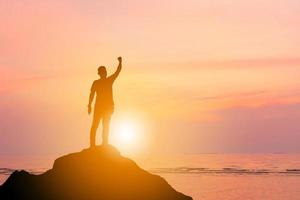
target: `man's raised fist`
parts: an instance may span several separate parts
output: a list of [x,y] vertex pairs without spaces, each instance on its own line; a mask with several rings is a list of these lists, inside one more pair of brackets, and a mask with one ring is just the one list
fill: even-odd
[[118,57],[118,61],[121,62],[122,62],[122,57]]

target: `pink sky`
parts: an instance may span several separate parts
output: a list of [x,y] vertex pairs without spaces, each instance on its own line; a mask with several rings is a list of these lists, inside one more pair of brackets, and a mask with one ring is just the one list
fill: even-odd
[[98,65],[106,65],[110,73],[117,67],[116,57],[122,55],[124,59],[124,69],[115,85],[116,119],[123,114],[140,116],[151,129],[148,152],[190,152],[194,153],[209,152],[299,152],[300,126],[298,122],[300,106],[300,37],[300,2],[295,0],[266,0],[242,1],[226,0],[204,1],[193,0],[181,1],[47,1],[0,1],[0,16],[2,20],[0,27],[0,150],[0,154],[43,154],[60,153],[85,147],[88,143],[88,132],[91,118],[86,114],[86,107],[90,85],[97,77],[96,70]]

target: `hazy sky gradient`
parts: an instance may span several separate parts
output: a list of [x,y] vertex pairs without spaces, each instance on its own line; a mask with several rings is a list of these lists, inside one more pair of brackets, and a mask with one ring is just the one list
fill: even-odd
[[93,80],[97,78],[96,70],[99,65],[106,65],[110,73],[116,69],[117,63],[116,57],[122,55],[124,59],[124,69],[115,84],[115,97],[116,111],[114,115],[115,125],[120,118],[131,116],[139,119],[147,130],[142,133],[148,140],[146,152],[177,152],[181,153],[222,152],[300,152],[298,142],[300,138],[299,112],[300,108],[300,37],[300,2],[296,0],[257,0],[249,1],[227,0],[201,1],[197,0],[177,1],[90,1],[31,1],[6,1],[0,0],[0,24],[0,154],[49,154],[77,150],[88,145],[88,135],[91,118],[87,114],[86,108],[90,86]]

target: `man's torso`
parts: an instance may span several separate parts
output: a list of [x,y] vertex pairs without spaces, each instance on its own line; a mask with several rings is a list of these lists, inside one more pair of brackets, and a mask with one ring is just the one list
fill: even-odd
[[114,105],[113,98],[113,93],[112,89],[113,81],[109,78],[105,78],[107,79],[100,79],[95,81],[93,86],[96,92],[96,106],[107,107],[113,106]]

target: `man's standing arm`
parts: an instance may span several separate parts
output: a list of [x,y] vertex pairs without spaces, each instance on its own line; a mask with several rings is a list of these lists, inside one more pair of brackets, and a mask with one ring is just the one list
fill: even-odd
[[90,114],[92,110],[91,104],[92,104],[95,94],[96,90],[95,89],[95,80],[92,85],[89,97],[88,110],[88,114]]
[[108,78],[112,78],[114,80],[117,78],[122,68],[122,57],[118,57],[119,64],[118,65],[117,69],[114,74],[113,74]]

